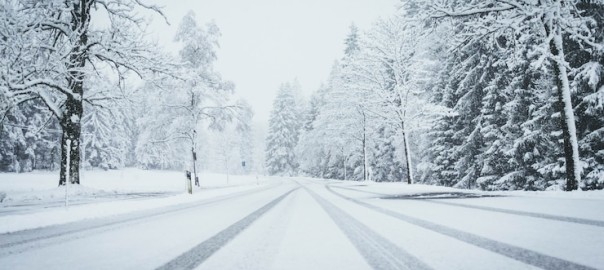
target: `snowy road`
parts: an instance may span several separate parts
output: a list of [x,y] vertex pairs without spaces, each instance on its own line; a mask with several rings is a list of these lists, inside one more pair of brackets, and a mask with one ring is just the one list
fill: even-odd
[[282,183],[190,203],[106,218],[78,222],[0,235],[0,269],[287,269],[587,269],[604,269],[604,215],[601,200],[536,198],[532,197],[484,197],[467,194],[443,193],[393,194],[352,182],[328,182],[306,179],[286,180]]

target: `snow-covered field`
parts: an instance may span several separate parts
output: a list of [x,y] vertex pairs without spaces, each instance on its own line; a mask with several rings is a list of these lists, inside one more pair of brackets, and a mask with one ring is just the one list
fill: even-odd
[[246,176],[230,175],[228,181],[226,175],[207,173],[200,174],[200,187],[194,187],[192,196],[186,193],[184,173],[173,171],[163,171],[131,169],[105,171],[99,170],[82,172],[81,185],[68,185],[67,190],[67,207],[65,207],[66,195],[66,187],[57,187],[58,179],[58,172],[6,173],[0,173],[0,197],[2,201],[0,205],[0,233],[66,223],[86,219],[104,217],[137,211],[151,209],[192,202],[256,188],[267,185],[269,179],[265,177],[252,175]]
[[[91,194],[94,189],[99,193],[106,192],[118,193],[137,192],[183,192],[185,189],[185,177],[184,172],[175,171],[143,170],[131,168],[119,170],[111,170],[105,171],[103,170],[81,171],[81,183]],[[5,191],[8,195],[6,200],[23,200],[20,196],[31,196],[31,199],[43,199],[48,196],[43,195],[53,191],[57,188],[59,172],[37,171],[29,173],[0,173],[0,190]],[[222,174],[203,173],[199,176],[201,188],[210,188],[255,183],[255,176],[245,176],[231,175],[227,184],[227,176]],[[40,197],[35,198],[36,195]]]

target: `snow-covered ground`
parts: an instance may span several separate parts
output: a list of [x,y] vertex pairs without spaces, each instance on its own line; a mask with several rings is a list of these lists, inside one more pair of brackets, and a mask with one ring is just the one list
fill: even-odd
[[[335,192],[348,200],[335,200],[336,204],[376,231],[390,235],[389,239],[404,247],[417,258],[428,263],[434,269],[484,269],[487,264],[489,269],[507,269],[530,268],[529,265],[552,269],[571,269],[578,266],[599,269],[604,268],[604,257],[599,255],[604,248],[604,197],[601,191],[568,193],[560,192],[516,192],[494,193],[451,189],[451,188],[391,183],[386,184],[337,182],[330,185],[332,192],[321,191],[326,196],[333,196]],[[501,256],[516,259],[511,261]]]
[[[69,207],[42,208],[30,213],[8,214],[0,217],[0,227],[13,233],[0,234],[0,265],[9,269],[61,269],[70,268],[119,269],[311,269],[604,269],[604,210],[603,192],[482,192],[431,186],[388,183],[331,181],[309,178],[260,178],[257,186],[255,176],[234,176],[228,188],[222,175],[215,183],[209,175],[204,175],[206,187],[196,190],[193,196],[187,194],[141,199],[95,202]],[[121,186],[116,182],[110,191],[147,192],[163,192],[157,187],[143,187],[145,180],[128,181],[135,178],[123,177]],[[178,186],[162,182],[162,178],[182,177],[179,173],[143,171],[150,179],[171,192],[178,192]],[[26,231],[21,224],[34,224],[34,220],[26,220],[28,216],[37,219],[38,224],[55,225]],[[95,185],[92,180],[87,188],[100,190],[103,184]],[[134,171],[123,171],[124,175],[138,173]]]
[[[94,170],[81,172],[81,185],[86,188],[78,191],[88,194],[111,193],[179,193],[185,191],[185,176],[183,172],[174,171],[144,170],[129,168],[120,170]],[[29,173],[0,173],[0,190],[7,193],[6,201],[42,200],[47,199],[51,196],[55,197],[52,193],[56,191],[59,176],[57,172],[37,171]],[[246,176],[230,175],[227,183],[227,175],[207,173],[203,173],[199,176],[201,188],[210,188],[255,183],[255,176]]]
[[[57,187],[58,179],[58,172],[6,173],[0,173],[0,193],[4,194],[0,207],[0,233],[15,231],[65,223],[94,218],[104,217],[137,211],[151,209],[192,202],[256,188],[266,185],[271,181],[265,177],[230,175],[228,181],[226,175],[206,173],[200,175],[200,187],[194,187],[193,195],[186,194],[184,174],[180,172],[131,169],[98,171],[82,171],[81,185],[70,185],[66,187]],[[66,195],[67,188],[67,207],[65,207]]]

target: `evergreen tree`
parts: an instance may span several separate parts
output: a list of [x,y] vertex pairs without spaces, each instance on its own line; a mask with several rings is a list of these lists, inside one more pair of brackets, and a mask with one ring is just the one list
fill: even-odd
[[270,115],[269,124],[269,131],[266,141],[266,165],[268,173],[272,175],[283,175],[292,176],[297,174],[298,164],[295,155],[295,148],[298,142],[299,133],[301,128],[296,104],[292,87],[290,83],[285,83],[280,86],[278,94],[273,103],[273,107]]
[[60,130],[57,122],[49,112],[44,108],[44,104],[37,100],[26,101],[20,108],[13,107],[6,109],[0,122],[0,171],[21,172],[27,172],[37,169],[54,169],[58,168],[60,154],[58,144],[60,137]]
[[[567,46],[569,65],[573,68],[570,74],[572,78],[571,85],[573,96],[573,104],[577,104],[575,110],[577,117],[577,132],[579,139],[579,147],[583,164],[583,174],[584,182],[582,187],[588,189],[604,189],[604,87],[604,49],[596,50],[586,50],[574,36],[566,35],[564,42]],[[596,1],[589,1],[585,0],[577,2],[577,8],[583,15],[592,19],[592,27],[600,29],[604,26],[604,3]],[[595,44],[604,44],[604,31],[593,31]]]
[[[489,38],[501,36],[508,31],[513,31],[512,40],[523,46],[530,46],[534,54],[541,55],[534,64],[544,67],[548,71],[555,86],[555,90],[558,97],[557,107],[560,115],[560,124],[562,133],[566,176],[566,190],[573,190],[586,185],[581,182],[582,167],[579,152],[579,134],[576,123],[576,115],[571,88],[572,70],[566,64],[572,50],[572,43],[565,42],[565,38],[575,41],[583,51],[602,52],[602,47],[597,32],[598,13],[602,13],[598,8],[602,3],[582,0],[564,1],[544,1],[530,2],[513,0],[504,2],[496,1],[468,1],[441,3],[434,5],[427,4],[433,12],[432,18],[453,18],[460,22],[466,29],[462,34],[470,40],[479,41],[497,44]],[[582,8],[594,10],[594,13],[578,11]],[[536,37],[536,42],[529,44],[522,44],[527,41],[532,41],[531,37]]]
[[392,130],[389,126],[383,126],[378,129],[374,138],[375,142],[372,148],[371,169],[371,179],[377,182],[397,182],[402,181],[404,167],[401,163],[399,158],[396,153],[395,140],[396,132]]
[[356,26],[355,24],[351,24],[349,28],[349,33],[345,40],[345,46],[346,44],[345,51],[344,50],[345,55],[349,57],[353,55],[360,50],[359,41],[359,33],[358,35],[359,30]]
[[82,120],[83,125],[82,128],[82,156],[83,166],[87,166],[105,169],[115,169],[124,167],[126,160],[126,151],[130,146],[125,127],[123,111],[116,108],[112,110],[96,106],[85,106],[86,111]]
[[296,147],[296,155],[300,166],[300,170],[306,174],[313,177],[324,178],[325,172],[325,159],[327,155],[324,151],[325,149],[321,146],[323,141],[321,138],[320,132],[315,126],[321,110],[325,103],[325,94],[328,88],[323,84],[319,89],[311,95],[308,108],[304,113],[303,124],[300,134],[300,138]]

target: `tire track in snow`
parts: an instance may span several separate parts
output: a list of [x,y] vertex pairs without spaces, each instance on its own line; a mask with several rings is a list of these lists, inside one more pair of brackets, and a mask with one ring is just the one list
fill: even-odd
[[208,205],[243,196],[250,195],[277,187],[282,183],[277,184],[250,190],[243,191],[191,203],[168,206],[158,209],[147,210],[122,214],[116,216],[72,222],[72,223],[54,225],[46,227],[31,229],[9,233],[0,234],[0,257],[23,252],[32,248],[38,248],[47,246],[85,237],[89,235],[113,230],[129,224],[140,222],[147,219],[187,210],[198,207]]
[[304,186],[305,190],[316,200],[359,251],[368,263],[375,269],[431,269],[431,268],[411,254],[377,233],[337,207]]
[[292,203],[300,193],[294,193],[284,199],[269,212],[257,220],[245,231],[239,236],[228,243],[202,263],[196,270],[210,269],[231,270],[247,269],[256,270],[270,269],[274,262],[275,258],[278,253],[294,214],[291,210]]
[[[574,223],[593,226],[604,227],[604,221],[572,217],[562,216],[540,213],[522,211],[499,208],[494,207],[480,206],[470,205],[459,203],[442,201],[430,199],[422,198],[423,199],[408,198],[408,200],[415,200],[423,202],[446,205],[487,211],[523,216],[552,220],[566,222]],[[360,190],[355,188],[335,186],[329,186],[333,188],[345,189],[365,193],[377,195],[383,197],[392,196],[387,194],[386,194]]]
[[329,185],[325,185],[326,189],[338,196],[342,198],[362,206],[398,219],[411,224],[442,234],[467,243],[502,255],[522,262],[531,265],[545,269],[596,269],[590,267],[547,255],[534,251],[504,243],[467,232],[455,229],[438,224],[406,215],[354,199],[333,191]]
[[593,226],[604,227],[604,221],[587,219],[570,217],[561,216],[546,214],[513,210],[498,208],[494,207],[480,206],[470,205],[452,202],[447,202],[432,200],[425,200],[426,202],[453,206],[481,210],[523,216],[545,219],[574,223],[585,225],[589,225]]
[[341,189],[349,190],[358,192],[363,193],[365,193],[380,196],[380,197],[384,196],[388,196],[390,195],[376,192],[361,190],[355,188],[340,186],[330,185],[330,187]]
[[197,267],[217,251],[227,244],[231,240],[248,227],[255,221],[275,206],[287,196],[293,192],[299,189],[299,187],[297,187],[276,198],[257,210],[206,240],[156,269],[164,270],[173,269],[193,269]]

